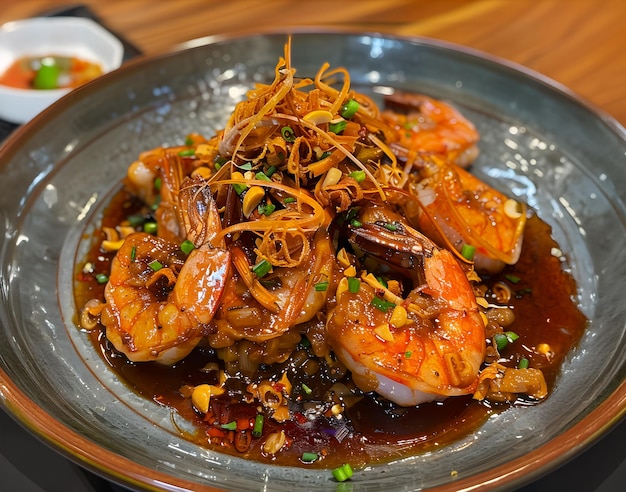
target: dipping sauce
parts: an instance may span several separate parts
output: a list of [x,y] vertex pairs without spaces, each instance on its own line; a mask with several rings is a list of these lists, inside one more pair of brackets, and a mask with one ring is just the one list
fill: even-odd
[[98,64],[81,58],[55,55],[48,55],[44,56],[25,56],[14,61],[0,77],[0,84],[20,89],[29,89],[46,90],[77,87],[103,74],[103,68]]

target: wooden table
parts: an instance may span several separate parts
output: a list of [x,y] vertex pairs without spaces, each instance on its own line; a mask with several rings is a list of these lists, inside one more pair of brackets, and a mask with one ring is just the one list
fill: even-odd
[[[105,0],[82,0],[105,25],[125,38],[147,55],[165,52],[187,41],[219,33],[263,30],[274,27],[316,26],[336,29],[347,28],[373,32],[429,37],[470,47],[525,66],[543,74],[568,87],[584,99],[626,125],[626,37],[623,32],[626,15],[626,0],[348,0]],[[523,489],[528,491],[566,488],[591,490],[602,484],[601,490],[609,492],[624,476],[624,441],[626,437],[626,424],[622,423],[598,444],[578,458],[537,483]],[[2,0],[0,23],[74,5],[71,0]],[[40,460],[32,466],[36,476],[44,463]]]
[[[620,0],[296,0],[83,0],[108,27],[124,36],[146,54],[156,54],[169,50],[186,41],[218,33],[249,31],[273,27],[314,26],[357,29],[415,36],[426,36],[467,46],[523,65],[556,80],[626,125],[626,37],[623,30],[626,17],[626,1]],[[77,3],[70,0],[3,0],[0,12],[0,23],[25,17]]]

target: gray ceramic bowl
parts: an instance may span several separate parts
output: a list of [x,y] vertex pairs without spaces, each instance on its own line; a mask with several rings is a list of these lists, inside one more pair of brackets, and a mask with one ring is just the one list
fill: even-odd
[[[221,455],[185,441],[173,430],[168,410],[137,397],[116,379],[73,323],[72,267],[82,252],[81,237],[93,224],[130,163],[144,148],[182,143],[187,133],[196,130],[208,135],[223,125],[230,110],[256,80],[269,81],[287,38],[283,33],[225,40],[203,40],[207,43],[162,57],[136,61],[61,100],[12,136],[0,152],[0,216],[5,229],[0,239],[0,404],[21,423],[74,461],[102,475],[132,487],[177,490],[202,490],[214,487],[232,490],[335,490],[329,473],[270,466]],[[363,34],[301,34],[293,37],[293,62],[300,75],[312,75],[324,61],[349,68],[355,87],[377,95],[385,86],[424,92],[453,100],[480,127],[482,154],[474,169],[485,179],[524,199],[548,222],[573,265],[572,272],[578,282],[580,307],[591,321],[578,347],[567,357],[553,394],[539,407],[512,409],[489,419],[479,431],[445,448],[386,465],[370,467],[354,475],[349,490],[455,490],[475,486],[513,488],[569,459],[618,422],[626,410],[625,292],[626,288],[626,136],[623,128],[548,79],[474,52],[432,41]]]

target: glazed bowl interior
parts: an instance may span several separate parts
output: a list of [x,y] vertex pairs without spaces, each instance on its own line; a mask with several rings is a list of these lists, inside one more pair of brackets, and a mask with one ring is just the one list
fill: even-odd
[[[84,253],[83,235],[91,231],[108,200],[117,189],[129,163],[142,151],[156,146],[182,144],[187,134],[195,131],[209,136],[223,126],[232,108],[257,81],[272,81],[276,61],[283,53],[285,34],[265,35],[219,40],[157,58],[139,60],[74,92],[72,100],[62,99],[12,136],[2,151],[0,209],[6,233],[0,238],[2,303],[0,313],[0,403],[21,422],[72,459],[102,475],[132,487],[200,490],[206,486],[234,490],[258,490],[262,484],[273,490],[336,490],[329,471],[283,467],[248,461],[199,447],[179,436],[169,409],[139,397],[117,379],[77,326],[72,286],[75,265]],[[480,177],[526,202],[552,227],[578,285],[578,305],[590,322],[579,344],[566,359],[554,390],[546,401],[534,407],[514,408],[491,417],[479,430],[448,446],[406,459],[360,470],[350,482],[354,490],[457,489],[482,485],[513,488],[567,460],[615,424],[624,413],[626,361],[626,305],[622,299],[626,285],[625,132],[617,123],[581,102],[564,89],[538,75],[467,50],[427,40],[364,34],[303,33],[292,36],[292,61],[300,76],[312,76],[324,62],[349,68],[353,87],[378,99],[390,88],[426,93],[452,101],[479,127],[481,155],[473,168]]]

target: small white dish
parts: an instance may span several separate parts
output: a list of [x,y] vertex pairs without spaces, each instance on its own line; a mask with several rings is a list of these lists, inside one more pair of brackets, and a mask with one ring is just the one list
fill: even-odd
[[[85,18],[69,17],[38,17],[5,23],[0,28],[0,74],[5,72],[16,59],[27,56],[43,56],[47,55],[72,56],[97,63],[101,66],[104,74],[116,69],[121,65],[123,58],[123,46],[119,39],[95,22]],[[15,123],[21,124],[27,122],[59,98],[68,93],[71,89],[54,89],[44,90],[15,88],[0,84],[0,118]]]

